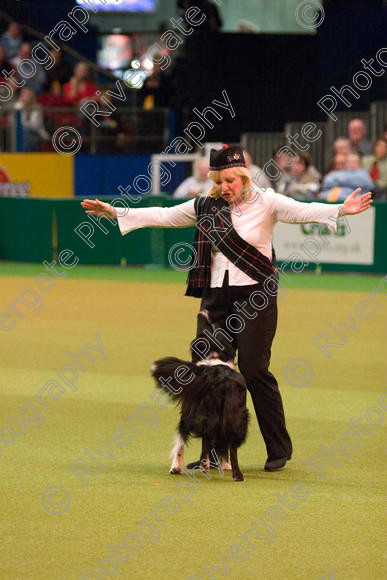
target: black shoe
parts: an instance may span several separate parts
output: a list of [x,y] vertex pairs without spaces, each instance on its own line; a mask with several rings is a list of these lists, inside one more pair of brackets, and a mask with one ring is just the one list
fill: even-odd
[[199,459],[198,461],[192,462],[188,464],[187,465],[187,469],[194,469],[196,467],[200,467],[201,463],[201,462]]
[[269,460],[266,461],[264,469],[266,471],[275,471],[283,469],[285,466],[288,458],[284,456],[284,458],[277,459],[269,461]]
[[[193,469],[197,467],[200,467],[202,464],[200,460],[194,462],[192,462],[186,465],[187,469]],[[211,463],[210,465],[210,469],[219,469]]]

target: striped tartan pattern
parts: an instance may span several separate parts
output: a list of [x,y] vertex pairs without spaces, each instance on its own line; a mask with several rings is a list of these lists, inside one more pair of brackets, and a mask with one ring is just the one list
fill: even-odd
[[213,245],[227,257],[233,264],[250,277],[258,282],[264,283],[267,278],[274,277],[276,281],[278,277],[274,248],[273,248],[271,261],[257,249],[241,238],[232,225],[230,208],[228,203],[222,198],[215,199],[211,197],[200,196],[195,199],[195,210],[197,218],[194,241],[194,248],[188,278],[187,296],[201,297],[205,288],[210,287],[211,277],[211,250]]

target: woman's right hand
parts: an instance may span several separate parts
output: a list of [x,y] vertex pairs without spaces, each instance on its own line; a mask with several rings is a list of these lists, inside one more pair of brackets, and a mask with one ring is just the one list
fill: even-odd
[[106,218],[110,218],[117,219],[117,214],[113,207],[108,203],[102,202],[97,199],[93,200],[89,199],[86,199],[81,202],[81,206],[85,209],[86,214],[89,214]]

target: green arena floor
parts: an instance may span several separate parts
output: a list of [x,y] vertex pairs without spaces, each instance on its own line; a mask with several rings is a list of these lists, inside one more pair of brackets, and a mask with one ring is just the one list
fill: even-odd
[[[148,370],[153,360],[166,354],[187,358],[189,341],[194,337],[198,300],[184,297],[186,275],[172,271],[77,266],[45,293],[39,289],[41,265],[0,263],[1,324],[14,327],[0,333],[1,351],[0,461],[2,474],[0,504],[2,527],[0,579],[181,579],[304,580],[381,580],[387,576],[383,557],[385,455],[383,441],[386,372],[385,341],[387,303],[382,276],[292,274],[279,308],[279,325],[273,347],[271,369],[280,382],[289,430],[294,442],[294,456],[282,472],[264,473],[265,451],[253,412],[247,441],[238,454],[245,481],[234,483],[229,472],[210,471],[210,480],[199,474],[197,484],[187,475],[169,476],[169,453],[179,411],[156,398]],[[324,331],[341,347],[329,349],[329,359],[311,340]],[[200,443],[196,440],[186,452],[186,462],[197,458]],[[70,356],[83,348],[89,355],[80,357],[78,366]],[[337,445],[330,460],[327,452],[332,445]],[[333,333],[335,328],[347,342]]]

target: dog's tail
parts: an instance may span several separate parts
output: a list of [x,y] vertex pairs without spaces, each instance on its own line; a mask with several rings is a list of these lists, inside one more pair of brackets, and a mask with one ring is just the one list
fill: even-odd
[[193,379],[195,375],[193,371],[196,367],[193,363],[179,359],[175,357],[166,357],[153,362],[151,369],[151,374],[155,379],[157,387],[166,391],[171,398],[176,402],[181,402],[185,386],[188,386]]

